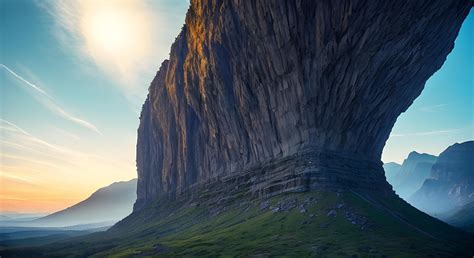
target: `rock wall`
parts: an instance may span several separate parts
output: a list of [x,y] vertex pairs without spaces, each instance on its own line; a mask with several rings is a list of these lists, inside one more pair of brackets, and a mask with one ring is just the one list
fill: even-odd
[[[472,5],[472,1],[450,0],[402,0],[398,1],[268,0],[247,1],[243,0],[192,0],[183,29],[172,46],[169,60],[164,61],[152,83],[141,114],[137,145],[138,197],[135,209],[139,209],[162,193],[169,193],[224,176],[237,175],[247,169],[264,164],[271,160],[284,160],[309,149],[316,155],[331,157],[323,162],[335,165],[346,164],[336,170],[323,170],[329,174],[351,176],[351,166],[346,160],[356,160],[376,169],[367,169],[368,178],[378,178],[371,183],[386,185],[380,160],[381,152],[398,115],[406,109],[421,92],[427,79],[440,67],[451,50],[460,27]],[[352,186],[338,183],[345,180],[332,180],[330,184]],[[357,182],[359,173],[354,173],[350,181]]]

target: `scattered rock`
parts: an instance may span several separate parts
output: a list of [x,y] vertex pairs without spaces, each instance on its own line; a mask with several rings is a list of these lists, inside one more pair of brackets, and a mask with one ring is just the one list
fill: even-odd
[[330,210],[327,214],[327,216],[334,217],[336,217],[337,213],[336,210],[332,209],[334,210]]
[[264,202],[260,203],[260,209],[263,210],[268,209],[270,205],[268,201],[262,201]]
[[299,209],[300,213],[305,213],[308,211],[306,209],[302,204]]
[[157,244],[153,247],[156,253],[156,254],[160,254],[165,253],[168,251],[168,248],[162,245],[158,244]]
[[321,223],[320,226],[320,228],[327,228],[328,227],[330,223],[328,222],[324,222],[326,223]]

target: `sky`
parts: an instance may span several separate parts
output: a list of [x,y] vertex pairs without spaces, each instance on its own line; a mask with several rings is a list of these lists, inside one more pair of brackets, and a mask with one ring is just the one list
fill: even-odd
[[[129,180],[136,177],[135,160],[136,133],[141,106],[146,97],[148,87],[162,61],[168,57],[170,46],[182,27],[189,3],[184,0],[100,0],[37,1],[31,0],[0,0],[0,211],[35,212],[53,212],[74,204],[86,198],[97,189],[117,181]],[[471,13],[462,28],[453,51],[442,68],[427,83],[423,93],[406,112],[399,117],[384,151],[382,160],[400,162],[412,151],[437,154],[453,143],[474,139],[473,94],[473,49],[474,17]]]

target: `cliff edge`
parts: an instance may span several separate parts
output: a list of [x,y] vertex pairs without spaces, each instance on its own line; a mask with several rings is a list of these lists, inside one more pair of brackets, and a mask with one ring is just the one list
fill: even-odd
[[[292,1],[192,0],[183,29],[172,46],[169,60],[164,61],[152,83],[140,117],[137,148],[138,188],[135,210],[142,208],[162,194],[178,194],[192,186],[226,177],[239,176],[244,171],[260,171],[244,179],[259,181],[261,187],[253,190],[258,195],[327,187],[392,193],[391,187],[385,179],[380,158],[383,147],[398,116],[407,109],[422,90],[427,79],[442,65],[452,48],[461,25],[472,5],[471,1],[412,0],[390,1]],[[296,167],[280,168],[274,164],[284,164],[287,159],[295,160]]]

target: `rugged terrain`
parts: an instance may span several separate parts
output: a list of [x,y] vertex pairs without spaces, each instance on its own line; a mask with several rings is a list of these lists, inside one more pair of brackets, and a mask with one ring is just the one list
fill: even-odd
[[0,253],[4,257],[82,257],[86,256],[99,257],[109,256],[118,257],[139,257],[162,256],[167,257],[214,256],[281,256],[304,257],[310,256],[327,257],[348,257],[354,255],[361,257],[423,257],[431,255],[439,257],[461,256],[470,257],[474,251],[470,245],[474,240],[473,236],[456,229],[413,208],[399,198],[374,197],[363,193],[353,192],[314,191],[302,193],[288,193],[265,199],[255,199],[243,194],[237,198],[214,203],[222,198],[210,195],[209,188],[199,190],[195,201],[176,200],[165,197],[160,198],[140,212],[134,213],[106,232],[94,234],[42,247],[33,248],[11,249]]
[[138,189],[134,212],[107,231],[40,248],[3,251],[3,256],[107,256],[198,256],[237,255],[348,256],[356,254],[363,256],[451,256],[455,255],[472,256],[472,236],[418,211],[396,196],[385,178],[380,158],[384,145],[397,118],[421,92],[427,79],[440,68],[451,50],[460,27],[472,6],[472,1],[430,1],[426,0],[378,1],[292,1],[192,0],[183,29],[172,46],[169,60],[164,61],[152,83],[140,117],[137,147]]
[[430,178],[425,181],[420,189],[412,196],[407,200],[418,208],[431,214],[437,214],[449,211],[455,209],[460,209],[461,207],[474,201],[474,140],[462,143],[457,143],[451,146],[441,153],[437,161],[432,168]]
[[314,185],[343,188],[352,185],[385,193],[392,192],[385,180],[380,157],[385,142],[398,115],[407,109],[422,90],[427,79],[442,65],[452,48],[459,29],[471,6],[469,1],[264,1],[193,1],[186,17],[186,22],[171,49],[169,60],[163,62],[149,89],[149,93],[141,114],[137,145],[138,197],[135,209],[139,210],[162,193],[178,192],[194,184],[207,182],[216,178],[240,173],[244,170],[264,164],[271,160],[285,159],[309,150],[316,156],[307,171],[274,187],[272,181],[263,187],[270,189],[292,188],[296,185],[323,183]]
[[[392,186],[396,193],[402,198],[406,200],[408,198],[420,188],[426,179],[430,177],[432,165],[437,161],[437,157],[429,154],[423,153],[419,153],[413,150],[404,161],[398,171],[390,171],[391,173],[387,175],[387,172],[386,175],[387,180]],[[388,166],[384,163],[384,169]],[[387,168],[390,170],[390,167]]]

